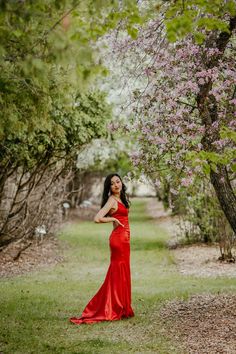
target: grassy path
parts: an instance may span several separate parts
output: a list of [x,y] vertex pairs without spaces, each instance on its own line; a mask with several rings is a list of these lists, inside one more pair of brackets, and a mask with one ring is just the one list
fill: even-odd
[[181,275],[176,271],[175,262],[170,251],[166,248],[165,243],[169,236],[165,230],[160,228],[145,212],[145,201],[134,200],[130,214],[131,230],[131,263],[132,285],[132,304],[136,317],[126,320],[78,326],[71,324],[67,319],[72,316],[79,316],[87,303],[102,284],[109,264],[109,253],[108,238],[111,231],[111,225],[107,224],[97,225],[91,222],[84,222],[69,225],[60,235],[60,239],[70,245],[65,252],[66,261],[53,268],[40,270],[30,274],[9,279],[3,279],[0,283],[0,353],[20,354],[33,353],[110,353],[174,353],[184,354],[177,350],[177,344],[169,341],[163,334],[163,330],[158,319],[159,310],[165,300],[176,298],[186,298],[193,293],[231,291],[236,291],[236,280],[228,278],[204,279]]

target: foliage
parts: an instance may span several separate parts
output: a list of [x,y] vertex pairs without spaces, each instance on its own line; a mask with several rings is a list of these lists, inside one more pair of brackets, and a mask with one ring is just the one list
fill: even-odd
[[[135,89],[133,93],[133,108],[136,114],[132,122],[128,124],[128,129],[138,136],[140,148],[133,153],[133,160],[135,165],[141,164],[149,173],[154,173],[165,168],[172,172],[171,178],[178,171],[181,179],[176,180],[176,188],[179,180],[183,186],[192,181],[191,174],[196,173],[201,174],[200,165],[204,166],[202,171],[207,172],[207,166],[213,168],[219,163],[227,167],[228,171],[232,173],[234,169],[235,147],[234,135],[235,123],[235,101],[234,97],[235,71],[233,67],[234,55],[234,42],[232,41],[217,67],[208,70],[204,67],[206,63],[218,49],[197,46],[189,39],[177,44],[171,45],[167,43],[159,49],[158,54],[149,37],[146,41],[144,33],[135,43],[131,43],[131,53],[136,54],[139,61],[142,52],[146,57],[141,64],[143,68],[139,72],[145,82],[146,88]],[[199,112],[196,101],[200,86],[212,80],[212,87],[210,93],[216,103],[216,117],[211,126],[207,127]],[[206,133],[211,139],[211,147],[207,150],[203,143]],[[148,31],[153,28],[155,24],[151,24]],[[136,71],[132,75],[139,75]]]
[[[99,60],[98,50],[95,41],[118,21],[119,15],[114,22],[111,17],[111,7],[107,5],[108,1],[63,1],[59,2],[51,0],[47,1],[1,2],[0,64],[1,68],[0,79],[0,139],[1,143],[0,164],[1,169],[0,178],[0,204],[2,212],[0,223],[1,245],[4,245],[16,239],[33,237],[36,226],[44,224],[49,232],[53,217],[59,209],[60,202],[65,196],[63,181],[67,184],[71,169],[79,149],[93,139],[106,135],[106,122],[111,116],[111,109],[106,101],[105,94],[98,91],[95,86],[91,87],[93,77],[106,73]],[[121,9],[123,13],[131,7],[124,4]],[[44,207],[44,203],[51,207],[49,211]]]
[[[36,227],[40,225],[45,225],[47,229],[47,233],[52,231],[54,227],[54,222],[59,220],[60,204],[67,196],[66,186],[73,176],[70,172],[78,150],[81,146],[95,138],[98,138],[106,134],[106,122],[110,118],[111,112],[110,108],[107,104],[103,93],[96,92],[88,94],[78,94],[76,97],[76,103],[70,113],[66,113],[55,108],[52,121],[55,125],[55,129],[51,131],[44,129],[39,130],[37,135],[29,142],[26,136],[24,141],[19,139],[12,141],[8,139],[7,144],[2,152],[3,157],[1,164],[5,162],[6,168],[1,175],[2,186],[2,191],[0,203],[2,211],[0,222],[0,245],[5,245],[15,239],[22,238],[33,237]],[[10,155],[12,164],[6,165]]]
[[175,1],[169,1],[165,14],[165,22],[168,40],[172,42],[182,39],[191,32],[195,41],[200,44],[206,39],[208,33],[217,30],[224,32],[229,31],[229,27],[227,21],[228,16],[235,16],[236,12],[235,1],[233,0],[224,1],[218,0],[211,0],[210,2],[205,0],[190,0],[186,1],[179,0]]
[[[195,43],[194,36],[185,34],[184,38],[173,44],[165,40],[165,27],[160,18],[151,21],[147,27],[138,37],[136,41],[130,41],[122,38],[113,47],[119,55],[123,55],[122,67],[128,71],[129,83],[132,88],[132,80],[139,83],[139,87],[133,85],[133,94],[131,100],[134,116],[127,124],[126,129],[138,136],[139,148],[134,151],[132,156],[134,164],[144,170],[154,178],[165,169],[175,194],[183,186],[187,186],[193,182],[195,173],[200,176],[211,173],[211,180],[214,172],[222,183],[226,182],[225,168],[232,181],[234,177],[235,163],[235,139],[234,135],[235,125],[235,87],[236,81],[234,61],[235,42],[234,38],[235,26],[235,18],[230,18],[231,10],[226,17],[222,17],[228,27],[227,31],[221,28],[203,32],[207,37],[201,45]],[[232,187],[228,186],[228,191],[232,191]]]
[[100,172],[104,176],[113,171],[119,173],[123,176],[129,173],[132,168],[130,159],[129,154],[133,146],[133,141],[130,140],[130,138],[121,133],[117,134],[113,134],[109,129],[110,125],[114,123],[110,123],[106,125],[107,129],[107,137],[93,140],[90,144],[88,144],[79,152],[77,160],[77,168],[80,170],[87,170],[96,172]]
[[[158,197],[163,201],[166,207],[172,206],[176,213],[176,202],[183,203],[183,209],[188,205],[184,190],[196,187],[186,218],[196,227],[199,238],[214,239],[220,226],[215,222],[219,216],[223,218],[219,211],[214,215],[214,204],[208,209],[198,183],[195,185],[197,179],[209,178],[215,190],[220,206],[234,231],[236,233],[235,158],[235,132],[236,76],[234,55],[235,47],[236,9],[232,2],[220,2],[216,0],[210,3],[204,1],[179,1],[159,2],[160,15],[154,17],[140,33],[134,42],[123,36],[114,42],[112,48],[117,54],[115,61],[119,58],[122,68],[123,80],[132,92],[130,99],[126,106],[130,119],[124,127],[137,138],[138,144],[131,155],[134,166],[143,171],[155,182]],[[205,217],[205,213],[210,218],[211,222]],[[199,213],[201,204],[204,209]],[[130,106],[133,114],[130,116]],[[210,193],[210,187],[205,197]]]
[[50,127],[44,126],[40,127],[30,134],[16,131],[9,135],[6,139],[2,141],[1,158],[1,166],[7,165],[11,161],[12,167],[19,165],[23,165],[28,168],[31,169],[41,161],[48,161],[56,156],[60,158],[71,155],[76,155],[79,148],[93,139],[106,134],[106,122],[111,116],[111,110],[106,101],[103,93],[96,92],[92,92],[87,94],[82,94],[78,93],[74,100],[73,105],[66,110],[65,107],[61,107],[60,102],[54,102],[53,107],[53,112],[50,119]]
[[213,189],[206,178],[200,179],[195,177],[193,184],[186,188],[182,188],[176,199],[174,201],[175,210],[178,212],[180,229],[181,234],[185,236],[188,243],[199,242],[220,242],[219,221],[223,221],[224,216],[218,202]]
[[[98,50],[95,45],[96,39],[116,24],[118,20],[126,15],[130,9],[130,16],[136,12],[135,7],[132,12],[130,6],[124,4],[120,15],[113,15],[117,4],[113,7],[107,6],[108,1],[84,2],[64,1],[60,2],[50,1],[18,2],[16,6],[14,2],[1,2],[1,24],[0,51],[1,55],[0,96],[1,111],[0,116],[1,158],[3,167],[10,164],[16,165],[22,164],[31,169],[37,159],[42,158],[52,150],[68,152],[71,146],[75,148],[89,141],[93,136],[93,129],[98,132],[98,136],[103,135],[99,130],[103,123],[95,120],[94,107],[96,101],[98,111],[102,109],[104,99],[98,95],[91,99],[92,93],[86,98],[84,94],[93,76],[106,72],[99,61]],[[84,100],[84,109],[85,115],[80,112],[77,105],[77,99]],[[88,113],[93,115],[94,124],[88,122]],[[90,111],[87,107],[91,102],[93,106]],[[98,102],[102,100],[100,108]]]

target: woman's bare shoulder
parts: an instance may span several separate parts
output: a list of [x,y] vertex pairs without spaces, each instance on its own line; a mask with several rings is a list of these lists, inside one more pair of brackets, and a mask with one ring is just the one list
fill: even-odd
[[109,196],[109,197],[107,201],[109,204],[110,205],[115,205],[117,203],[114,197],[113,196]]
[[109,209],[110,207],[109,214],[111,217],[113,213],[117,210],[118,206],[117,203],[118,205],[118,203],[114,197],[110,196],[109,197],[107,202],[108,202]]

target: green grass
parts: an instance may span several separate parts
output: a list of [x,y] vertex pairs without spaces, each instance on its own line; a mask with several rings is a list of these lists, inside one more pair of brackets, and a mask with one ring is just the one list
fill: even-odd
[[0,285],[0,352],[13,354],[22,353],[110,353],[137,353],[184,354],[177,349],[178,344],[169,341],[163,334],[162,328],[158,320],[159,310],[165,300],[176,298],[187,299],[191,294],[207,292],[236,292],[236,280],[229,278],[204,279],[181,275],[177,272],[174,258],[166,246],[169,235],[164,229],[159,228],[156,224],[145,212],[145,202],[141,200],[134,200],[130,211],[131,233],[131,266],[132,288],[132,305],[136,316],[126,320],[77,326],[69,322],[69,317],[80,315],[85,306],[104,281],[110,260],[108,240],[112,228],[111,224],[102,224],[98,225],[91,222],[83,222],[67,226],[59,236],[62,241],[70,246],[65,252],[66,261],[50,269],[45,268],[26,275],[1,280]]

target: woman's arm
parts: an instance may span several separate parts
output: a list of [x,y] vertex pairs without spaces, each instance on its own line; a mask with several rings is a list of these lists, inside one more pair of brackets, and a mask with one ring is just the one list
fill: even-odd
[[116,203],[116,202],[113,197],[109,197],[109,198],[105,205],[99,211],[95,216],[94,218],[94,222],[96,223],[100,223],[115,222],[123,226],[118,219],[117,219],[113,217],[105,217],[111,209],[115,207]]

